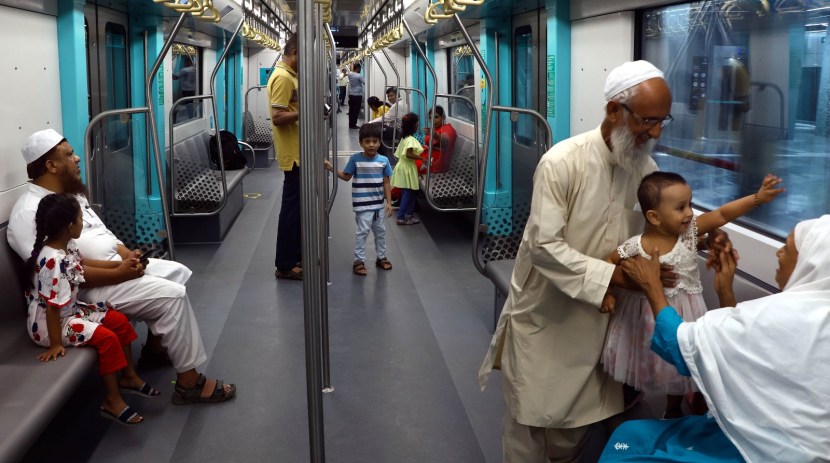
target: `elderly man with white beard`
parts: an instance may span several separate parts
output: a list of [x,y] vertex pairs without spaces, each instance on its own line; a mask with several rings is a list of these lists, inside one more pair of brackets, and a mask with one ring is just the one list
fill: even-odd
[[[609,319],[597,310],[610,284],[632,288],[619,267],[605,262],[603,257],[630,236],[643,229],[643,217],[637,206],[636,192],[641,179],[657,167],[649,155],[664,126],[670,121],[671,93],[661,71],[645,60],[625,63],[611,71],[605,85],[605,117],[598,128],[557,143],[541,159],[535,171],[531,211],[517,255],[509,294],[479,376],[482,390],[493,367],[502,369],[506,409],[503,433],[504,461],[512,463],[581,461],[591,425],[624,411],[621,385],[605,374],[599,362]],[[669,286],[673,286],[673,273],[667,268],[663,275]]]

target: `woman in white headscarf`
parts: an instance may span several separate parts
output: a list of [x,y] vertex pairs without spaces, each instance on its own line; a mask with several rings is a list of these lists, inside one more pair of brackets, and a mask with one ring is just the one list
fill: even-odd
[[710,406],[710,413],[705,417],[692,416],[676,420],[643,420],[624,423],[611,436],[600,461],[722,462],[746,460],[752,462],[830,462],[830,214],[799,223],[776,254],[779,266],[775,276],[782,293],[735,305],[732,283],[735,271],[734,255],[721,253],[721,269],[715,276],[715,286],[723,305],[735,308],[711,311],[695,322],[684,323],[666,301],[660,281],[658,260],[632,259],[623,264],[625,272],[641,285],[654,311],[656,325],[651,347],[665,360],[675,365],[680,373],[692,376]]

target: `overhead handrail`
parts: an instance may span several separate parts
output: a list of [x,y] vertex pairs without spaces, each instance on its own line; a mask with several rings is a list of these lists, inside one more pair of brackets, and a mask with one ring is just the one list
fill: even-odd
[[[481,165],[481,171],[479,175],[479,183],[478,188],[479,204],[482,202],[486,172],[486,160],[489,154],[490,136],[492,124],[492,117],[494,101],[493,80],[490,72],[480,53],[479,49],[475,45],[470,36],[460,17],[455,14],[454,18],[468,45],[485,76],[487,92],[486,108],[484,126],[484,138],[482,146],[483,158]],[[483,265],[479,262],[476,250],[476,246],[479,230],[475,228],[474,233],[473,258],[477,269],[483,274],[484,270]],[[476,212],[476,223],[479,224],[481,219],[481,207],[477,207]]]
[[[170,205],[164,180],[162,157],[156,124],[152,93],[152,83],[166,55],[170,49],[177,34],[183,24],[188,13],[181,13],[176,23],[171,31],[150,71],[147,75],[145,83],[145,100],[148,105],[148,123],[152,140],[156,167],[156,174],[159,187],[159,194],[161,198],[161,202],[166,230],[169,234],[172,229],[170,222]],[[172,236],[167,236],[171,239],[167,240],[171,260],[175,258],[174,246]]]

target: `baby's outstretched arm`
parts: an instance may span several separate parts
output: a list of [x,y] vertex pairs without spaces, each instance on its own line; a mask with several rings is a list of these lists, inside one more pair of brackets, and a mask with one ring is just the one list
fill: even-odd
[[787,190],[778,187],[783,180],[772,174],[768,174],[765,178],[758,192],[728,203],[713,211],[702,214],[697,219],[697,223],[698,233],[702,235],[720,227],[744,215],[756,207],[770,202],[783,192]]

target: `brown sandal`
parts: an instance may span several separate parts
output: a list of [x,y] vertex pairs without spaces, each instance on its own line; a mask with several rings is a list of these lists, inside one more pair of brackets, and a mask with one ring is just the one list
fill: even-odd
[[384,270],[390,270],[392,269],[392,265],[384,256],[384,258],[376,260],[376,267],[380,268]]
[[358,275],[363,276],[367,276],[368,272],[363,261],[358,260],[353,263],[353,272]]
[[178,405],[198,403],[216,403],[223,402],[231,398],[235,395],[236,389],[235,385],[229,384],[229,390],[225,391],[223,380],[215,380],[215,386],[210,396],[206,397],[202,397],[202,393],[207,379],[203,374],[199,374],[199,377],[193,387],[187,388],[181,386],[177,384],[175,387],[172,399],[172,403]]

